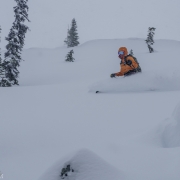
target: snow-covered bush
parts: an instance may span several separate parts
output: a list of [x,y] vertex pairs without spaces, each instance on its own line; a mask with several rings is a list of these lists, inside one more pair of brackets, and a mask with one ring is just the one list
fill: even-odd
[[149,27],[148,32],[147,39],[145,40],[148,47],[150,53],[154,52],[154,48],[153,50],[152,46],[154,43],[154,42],[153,38],[155,33],[154,32],[156,28],[152,27]]
[[74,62],[75,59],[73,57],[74,51],[72,50],[71,51],[70,50],[66,56],[66,57],[65,61],[72,62]]
[[129,54],[133,56],[134,56],[133,50],[131,49]]
[[63,169],[62,167],[60,178],[61,176],[61,179],[65,179],[65,177],[70,176],[73,171],[74,173],[74,169],[72,168],[70,164],[66,165]]

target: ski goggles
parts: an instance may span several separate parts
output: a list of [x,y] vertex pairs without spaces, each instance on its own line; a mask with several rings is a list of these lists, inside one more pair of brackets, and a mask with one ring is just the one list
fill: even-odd
[[119,50],[118,55],[124,55],[124,51],[120,51]]

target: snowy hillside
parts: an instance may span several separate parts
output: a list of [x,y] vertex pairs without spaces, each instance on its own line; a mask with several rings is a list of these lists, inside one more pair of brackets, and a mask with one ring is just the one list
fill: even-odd
[[[19,80],[20,86],[8,88],[0,88],[0,110],[0,170],[4,175],[4,180],[10,180],[14,179],[23,180],[41,179],[57,180],[62,169],[67,163],[71,162],[76,171],[75,175],[78,180],[110,179],[110,176],[114,175],[113,179],[125,180],[127,178],[131,180],[180,180],[180,146],[179,105],[180,90],[179,55],[180,41],[158,40],[154,44],[155,53],[150,54],[143,39],[136,39],[96,40],[87,42],[74,49],[75,62],[71,63],[64,62],[67,52],[71,49],[63,48],[48,49],[34,48],[24,50],[23,57],[25,61],[21,63]],[[109,74],[119,71],[119,60],[117,56],[117,51],[120,46],[126,46],[128,50],[132,49],[142,68],[142,73],[130,77],[110,79]],[[94,93],[97,88],[105,92],[98,94]]]

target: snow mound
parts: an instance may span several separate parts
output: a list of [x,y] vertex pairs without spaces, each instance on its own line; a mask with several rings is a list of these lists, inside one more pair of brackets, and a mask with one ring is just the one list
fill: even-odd
[[143,143],[153,144],[156,146],[164,148],[171,148],[180,147],[180,102],[175,109],[171,118],[168,118],[163,121],[158,127],[149,132],[145,134],[142,135],[140,139],[143,139]]
[[142,72],[144,73],[140,73],[127,77],[119,77],[106,80],[95,83],[89,87],[89,92],[95,92],[97,91],[109,93],[116,92],[135,92],[154,91],[175,91],[180,90],[180,85],[179,83],[180,79],[180,75],[175,74],[177,73],[167,75],[166,72],[159,73],[153,72]]
[[[95,154],[88,150],[84,149],[68,157],[67,157],[62,160],[58,162],[48,170],[47,171],[40,179],[41,180],[56,180],[65,179],[72,180],[76,179],[81,180],[111,180],[109,179],[118,180],[122,180],[126,179],[124,173],[118,170],[114,167],[110,165],[102,159]],[[61,175],[64,170],[68,168],[66,167],[70,167],[66,175],[62,176]]]
[[173,114],[171,118],[168,119],[162,124],[160,130],[161,128],[161,142],[163,147],[166,148],[180,147],[180,103],[175,109]]

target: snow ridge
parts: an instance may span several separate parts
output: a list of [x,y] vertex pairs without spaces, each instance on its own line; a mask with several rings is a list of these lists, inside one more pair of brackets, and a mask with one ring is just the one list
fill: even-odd
[[[118,170],[114,167],[109,164],[92,152],[86,149],[83,149],[79,151],[58,162],[47,171],[39,180],[58,180],[62,179],[73,180],[75,179],[80,180],[107,180],[111,179],[116,180],[126,180],[125,176],[123,172]],[[60,177],[62,169],[63,168],[68,166],[69,164],[73,171],[74,172],[68,173],[67,172],[67,176],[63,177],[64,178]]]

